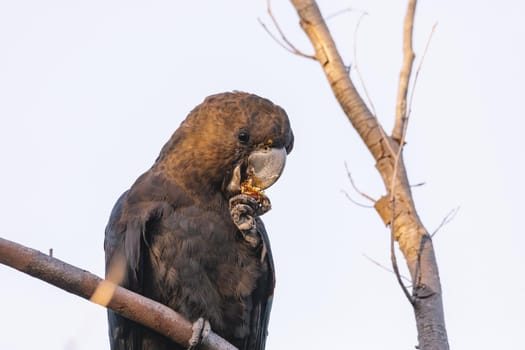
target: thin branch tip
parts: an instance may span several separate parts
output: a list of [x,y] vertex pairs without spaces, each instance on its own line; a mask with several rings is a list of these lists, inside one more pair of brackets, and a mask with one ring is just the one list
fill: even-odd
[[358,206],[369,209],[374,208],[374,206],[372,205],[367,205],[359,202],[355,200],[349,195],[347,191],[343,190],[341,190],[341,191],[349,201]]
[[[391,273],[395,273],[394,271],[388,268],[387,267],[376,260],[363,253],[362,255],[371,262],[379,267],[384,270]],[[401,278],[406,281],[406,282],[411,283],[411,280],[408,278],[402,275],[401,274]],[[410,287],[410,286],[411,285],[407,286]]]
[[449,211],[442,220],[440,224],[438,226],[433,232],[430,236],[431,236],[432,239],[440,230],[442,228],[453,220],[459,211],[460,210],[460,206],[457,207]]
[[267,12],[275,28],[278,32],[282,40],[280,40],[272,33],[263,21],[259,18],[257,18],[259,23],[267,33],[276,43],[287,51],[291,53],[308,59],[317,60],[315,56],[305,53],[300,50],[288,40],[277,21],[272,12],[271,7],[270,0],[267,0]]
[[353,51],[354,71],[356,72],[357,76],[362,87],[368,104],[373,115],[377,116],[376,110],[371,97],[369,93],[363,76],[359,68],[357,58],[357,44],[358,32],[363,18],[369,14],[363,10],[357,22],[356,26],[354,30],[354,42]]
[[345,13],[354,12],[358,12],[365,15],[367,15],[369,14],[365,11],[358,9],[350,7],[349,7],[347,8],[346,8],[339,10],[324,17],[325,21],[327,21],[334,18],[339,16]]
[[349,170],[347,162],[345,161],[344,163],[347,175],[351,184],[355,191],[359,194],[364,198],[368,200],[373,203],[377,202],[375,201],[377,200],[360,190],[356,185],[351,174],[350,170]]
[[408,118],[410,115],[412,110],[412,106],[415,93],[418,79],[421,70],[426,56],[430,46],[431,41],[433,37],[433,35],[437,26],[437,22],[436,21],[432,27],[432,28],[428,38],[422,55],[417,69],[416,70],[414,80],[412,86],[408,107]]

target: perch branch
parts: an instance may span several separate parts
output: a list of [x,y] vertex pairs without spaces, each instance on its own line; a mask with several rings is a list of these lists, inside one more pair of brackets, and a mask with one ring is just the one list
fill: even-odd
[[[100,278],[95,275],[35,250],[5,239],[0,238],[0,263],[8,266],[53,285],[68,292],[102,305],[129,319],[139,323],[154,330],[179,344],[188,347],[190,338],[192,334],[192,324],[181,315],[166,306]],[[238,349],[211,331],[204,335],[200,348],[211,350],[233,350]],[[94,295],[97,290],[98,296]]]

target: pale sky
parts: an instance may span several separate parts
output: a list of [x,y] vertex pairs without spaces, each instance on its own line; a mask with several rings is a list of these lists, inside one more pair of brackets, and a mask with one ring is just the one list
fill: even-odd
[[[346,161],[360,190],[378,199],[385,191],[372,159],[337,104],[318,63],[288,53],[271,40],[257,21],[258,16],[270,26],[264,1],[70,1],[0,0],[0,220],[0,236],[46,252],[53,247],[55,257],[103,276],[103,231],[115,200],[152,164],[162,146],[190,110],[209,94],[240,89],[269,98],[287,111],[297,140],[280,181],[267,191],[274,208],[264,218],[271,240],[276,267],[277,281],[267,349],[413,349],[417,342],[413,313],[393,275],[369,261],[365,255],[389,267],[389,233],[374,210],[351,204],[340,191],[345,190],[359,201],[345,174]],[[429,231],[433,231],[449,211],[459,206],[459,214],[435,236],[434,242],[441,275],[446,321],[452,349],[525,349],[523,334],[525,327],[525,237],[521,218],[525,196],[523,158],[525,55],[524,5],[517,1],[420,1],[415,28],[415,49],[419,59],[433,24],[439,22],[419,78],[408,133],[405,157],[411,183],[426,183],[413,189],[420,216]],[[108,349],[105,309],[0,265],[0,350],[50,349],[69,350]],[[369,12],[360,27],[357,48],[358,64],[377,112],[387,131],[391,131],[401,56],[401,31],[406,1],[378,0],[318,1],[325,16],[350,7]],[[354,31],[360,12],[354,10],[328,21],[346,63],[353,63]],[[274,1],[274,13],[290,40],[305,52],[313,52],[290,3]]]

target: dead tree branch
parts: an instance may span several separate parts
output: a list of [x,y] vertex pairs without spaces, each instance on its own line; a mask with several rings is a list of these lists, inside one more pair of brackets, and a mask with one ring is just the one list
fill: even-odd
[[345,190],[341,190],[341,191],[349,201],[358,206],[369,209],[371,209],[375,207],[372,205],[367,205],[359,202],[353,199]]
[[436,229],[435,229],[431,235],[431,237],[434,237],[439,231],[442,227],[446,225],[451,221],[452,221],[458,212],[460,208],[461,207],[457,207],[453,209],[452,209],[443,219]]
[[437,21],[432,27],[431,31],[430,33],[420,61],[415,73],[415,77],[413,82],[409,100],[408,105],[407,118],[409,118],[411,113],[413,100],[419,75],[423,64],[427,53],[434,33],[437,26]]
[[[408,290],[407,286],[403,283],[397,262],[395,247],[396,237],[395,226],[392,224],[390,224],[390,251],[392,267],[398,283],[409,303],[413,306],[415,306],[415,301],[413,297]],[[395,210],[396,199],[393,195],[391,198],[392,209],[391,211],[392,215],[391,222],[395,222],[395,215],[396,211]],[[418,267],[416,267],[416,274],[417,276]]]
[[357,54],[357,48],[358,34],[361,22],[368,14],[367,12],[362,12],[359,18],[354,31],[353,59],[353,63],[352,68],[357,74],[357,76],[362,87],[364,93],[373,115],[377,117],[377,114],[372,100],[367,88],[358,63]]
[[344,163],[346,172],[350,182],[355,191],[359,194],[364,198],[368,200],[373,203],[374,203],[377,201],[369,195],[361,191],[356,185],[354,181],[350,171],[346,162]]
[[[88,272],[33,249],[29,248],[8,240],[0,238],[0,263],[11,267],[29,275],[44,281],[68,292],[97,303],[101,304],[127,318],[150,328],[167,337],[177,343],[187,347],[192,333],[192,323],[168,307],[98,277]],[[235,350],[236,348],[218,335],[211,331],[203,336],[201,348],[211,350]],[[108,294],[103,291],[109,292],[109,298],[99,297]],[[97,290],[99,296],[94,295]]]
[[325,17],[325,20],[328,21],[334,18],[349,12],[360,11],[351,7],[349,7],[337,11],[333,13],[329,14]]
[[[315,55],[327,78],[335,96],[349,120],[358,133],[376,161],[376,167],[383,179],[387,194],[375,202],[375,208],[385,224],[391,227],[392,242],[397,241],[405,259],[412,278],[412,299],[418,333],[419,349],[426,350],[449,350],[444,315],[438,269],[431,237],[418,216],[413,199],[402,154],[402,148],[406,131],[406,96],[412,68],[413,54],[409,55],[402,70],[407,70],[406,83],[401,81],[398,96],[402,96],[401,112],[396,120],[396,130],[393,136],[388,136],[356,90],[354,85],[347,73],[346,68],[316,2],[312,0],[291,0],[299,16],[301,26],[310,40],[315,50]],[[411,51],[412,32],[416,1],[409,0],[404,32],[406,51]]]
[[[396,273],[391,269],[390,269],[376,260],[372,258],[365,254],[363,254],[364,257],[377,266],[382,269],[386,271],[392,273]],[[403,280],[409,283],[411,283],[411,280],[408,278],[402,275],[400,275]]]
[[[394,244],[396,237],[394,224],[396,213],[396,197],[394,189],[396,188],[397,173],[401,158],[402,151],[405,143],[406,133],[408,125],[407,104],[407,94],[413,65],[414,55],[412,45],[413,23],[415,14],[416,0],[409,0],[409,3],[404,23],[403,48],[404,54],[404,58],[400,74],[398,90],[398,96],[396,110],[396,116],[392,135],[392,139],[398,143],[398,148],[394,158],[394,169],[391,177],[390,194],[390,200],[392,205],[391,230],[391,240],[390,244],[392,265],[398,282],[403,292],[411,304],[415,307],[415,301],[402,281],[398,268]],[[418,261],[415,275],[417,280],[420,260],[418,255]]]
[[278,32],[282,40],[282,42],[271,32],[262,20],[258,18],[259,22],[263,28],[269,35],[274,41],[286,50],[296,55],[304,57],[309,59],[316,60],[316,57],[305,53],[300,50],[294,45],[288,39],[280,27],[279,23],[274,16],[271,9],[271,5],[270,0],[267,0],[267,12],[274,26]]
[[402,67],[400,73],[396,110],[396,115],[394,127],[392,134],[392,138],[400,143],[403,131],[406,127],[407,107],[407,95],[414,58],[415,56],[412,43],[414,18],[415,18],[416,0],[409,0],[409,3],[404,23],[403,40],[403,55],[404,55]]

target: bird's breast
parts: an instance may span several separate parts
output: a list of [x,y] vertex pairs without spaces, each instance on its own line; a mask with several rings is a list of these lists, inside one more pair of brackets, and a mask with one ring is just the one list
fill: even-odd
[[193,321],[200,317],[208,319],[216,331],[244,322],[250,311],[250,296],[256,287],[262,271],[260,256],[241,238],[229,215],[222,215],[216,212],[208,211],[195,207],[189,207],[175,211],[172,215],[163,218],[152,231],[149,244],[150,245],[147,270],[145,277],[145,291],[154,298],[186,316]]

